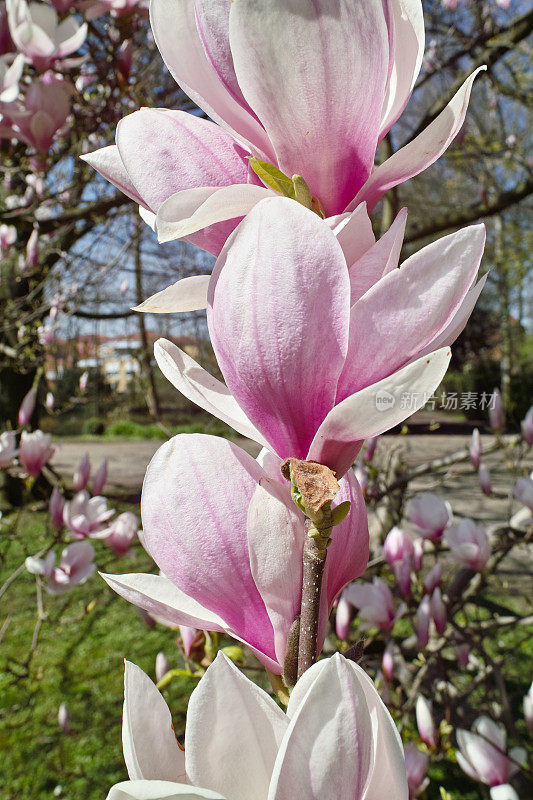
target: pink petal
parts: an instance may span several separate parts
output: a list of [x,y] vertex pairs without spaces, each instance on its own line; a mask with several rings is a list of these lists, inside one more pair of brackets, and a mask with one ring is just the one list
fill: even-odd
[[213,123],[180,110],[154,109],[145,108],[127,116],[118,123],[116,134],[116,143],[125,168],[132,182],[148,207],[157,212],[162,203],[177,192],[198,187],[219,187],[233,184],[246,183],[248,174],[247,152],[227,133]]
[[111,145],[79,157],[86,162],[121,191],[136,202],[142,205],[144,202],[131,180],[125,168],[117,146]]
[[264,446],[266,442],[244,413],[227,387],[207,372],[182,350],[168,340],[160,339],[155,343],[154,350],[155,359],[166,378],[187,398],[202,408],[228,424],[238,432]]
[[[302,557],[305,535],[304,518],[291,499],[288,488],[266,477],[257,486],[248,508],[247,529],[251,571],[256,585],[265,605],[274,630],[276,658],[283,665],[289,630],[296,616],[300,613],[302,576]],[[275,531],[275,535],[268,534]]]
[[403,242],[407,217],[407,209],[402,209],[387,232],[351,266],[349,273],[350,277],[351,295],[350,305],[352,306],[378,281],[389,272],[397,268]]
[[354,211],[327,218],[326,222],[331,228],[335,234],[344,254],[347,265],[351,266],[356,261],[375,244],[375,237],[373,233],[371,221],[368,215],[366,203],[361,203]]
[[[337,477],[342,476],[353,463],[364,439],[381,434],[398,424],[422,407],[441,381],[449,365],[451,354],[449,348],[443,348],[404,367],[389,377],[348,397],[330,411],[314,437],[307,458],[328,465],[337,472]],[[416,400],[409,408],[403,407],[402,400],[403,393],[407,393]],[[383,397],[387,403],[376,402]]]
[[244,96],[263,124],[272,142],[280,169],[288,175],[302,175],[329,215],[340,213],[366,180],[372,170],[388,73],[389,43],[386,19],[382,0],[336,4],[332,13],[331,0],[271,0],[267,4],[249,0],[241,0],[233,4],[230,14],[230,40],[237,77]]
[[471,286],[458,310],[449,323],[439,335],[431,341],[429,345],[421,351],[420,356],[424,355],[432,350],[446,346],[450,346],[455,341],[465,328],[469,318],[485,285],[488,276],[487,272],[478,282]]
[[155,454],[148,467],[143,486],[141,505],[143,528],[143,544],[166,577],[186,594],[217,614],[244,639],[270,657],[274,655],[273,629],[263,601],[252,576],[247,541],[247,510],[258,483],[264,476],[262,469],[253,458],[234,444],[221,438],[196,434],[181,434],[166,442]]
[[[348,274],[342,251],[334,235],[317,215],[290,199],[276,198],[264,201],[251,211],[229,240],[215,266],[209,291],[208,323],[213,347],[226,382],[240,406],[279,455],[304,458],[316,429],[333,405],[338,377],[345,359],[349,297]],[[289,319],[290,325],[279,323]]]
[[381,379],[416,356],[446,328],[459,309],[477,272],[483,252],[485,237],[484,225],[469,227],[441,239],[424,248],[408,259],[399,270],[395,269],[372,287],[351,309],[350,340],[346,364],[339,381],[337,400],[341,399]]
[[156,43],[169,70],[183,91],[213,119],[231,132],[236,134],[241,141],[249,144],[269,158],[272,154],[272,148],[267,135],[257,119],[252,115],[233,97],[219,77],[207,55],[198,30],[194,3],[180,0],[152,0],[150,7],[150,17],[152,29]]
[[379,199],[391,188],[417,175],[436,161],[443,154],[460,130],[465,118],[473,82],[478,73],[487,67],[480,67],[468,78],[445,109],[441,113],[422,133],[394,154],[376,169],[347,209],[355,208],[357,204],[365,200],[370,211],[374,208]]

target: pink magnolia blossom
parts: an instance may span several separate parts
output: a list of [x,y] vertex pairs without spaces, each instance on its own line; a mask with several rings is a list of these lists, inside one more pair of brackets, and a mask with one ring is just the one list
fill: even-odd
[[427,574],[424,580],[424,592],[431,595],[436,588],[441,585],[442,579],[442,568],[441,564],[438,560]]
[[115,512],[107,507],[107,500],[102,496],[90,497],[87,491],[81,490],[70,501],[65,504],[63,515],[64,523],[73,538],[78,539],[83,539],[87,537],[98,537],[108,527],[106,524]]
[[[176,625],[186,625],[210,631],[224,631],[248,645],[269,670],[280,674],[284,659],[288,632],[300,608],[302,584],[302,552],[305,535],[304,517],[290,497],[288,485],[280,473],[281,460],[271,453],[264,453],[259,463],[233,443],[217,437],[184,433],[168,441],[157,451],[147,470],[142,495],[143,544],[163,574],[105,575],[111,588],[155,617]],[[320,647],[324,640],[327,619],[334,601],[345,585],[363,572],[368,560],[368,532],[364,502],[353,472],[342,479],[337,501],[351,500],[351,509],[346,519],[334,528],[328,554],[324,592],[322,597]]]
[[418,643],[420,649],[425,649],[429,641],[429,637],[431,617],[431,601],[429,595],[425,595],[419,605],[416,614],[415,626]]
[[449,503],[431,492],[424,492],[409,500],[406,507],[406,515],[410,520],[421,532],[424,537],[434,542],[439,541],[452,519],[452,512]]
[[433,715],[432,704],[423,695],[419,695],[417,699],[415,712],[418,731],[422,740],[428,747],[435,748],[437,743],[437,731]]
[[[371,210],[387,190],[423,171],[441,156],[463,125],[475,73],[467,80],[443,112],[421,134],[375,170],[374,159],[377,145],[402,113],[408,101],[421,65],[424,47],[424,24],[421,0],[366,1],[362,4],[323,0],[297,0],[289,5],[283,0],[235,0],[183,2],[179,0],[152,0],[150,11],[153,35],[169,70],[184,91],[215,121],[210,122],[182,112],[163,109],[142,109],[119,122],[115,144],[86,157],[97,170],[144,208],[144,218],[155,219],[160,241],[184,237],[217,255],[228,234],[259,200],[277,193],[263,185],[249,167],[250,154],[279,168],[286,176],[302,175],[330,221],[339,214],[349,214],[364,200]],[[309,69],[308,54],[313,52],[313,70]]]
[[187,658],[190,656],[191,651],[194,640],[199,630],[196,628],[184,625],[180,625],[179,629],[182,642],[183,650]]
[[6,5],[11,36],[18,49],[36,69],[42,72],[50,68],[58,60],[77,51],[83,44],[87,35],[87,26],[84,22],[81,26],[73,15],[59,23],[56,10],[52,7],[43,3],[33,2],[29,4],[24,0],[6,0]]
[[0,468],[4,468],[11,465],[14,458],[18,453],[16,445],[16,434],[12,431],[5,431],[0,434]]
[[18,424],[20,427],[24,427],[28,425],[34,412],[37,398],[37,391],[36,387],[32,386],[23,399],[18,414]]
[[449,527],[446,532],[446,539],[450,547],[452,558],[462,566],[480,571],[484,569],[490,557],[491,551],[489,539],[484,526],[466,518]]
[[66,705],[63,701],[60,705],[58,712],[58,722],[60,727],[63,734],[66,735],[70,734],[71,730],[70,723],[70,716]]
[[1,224],[0,227],[0,256],[3,256],[16,241],[17,237],[17,232],[15,227],[11,225]]
[[19,461],[28,474],[33,477],[37,477],[40,473],[43,467],[50,459],[54,453],[54,449],[51,445],[52,438],[50,434],[45,434],[40,429],[33,432],[29,432],[24,430],[21,434],[19,456]]
[[533,733],[533,683],[532,683],[527,694],[525,696],[523,702],[524,717],[529,731]]
[[495,388],[493,392],[491,403],[489,405],[489,422],[493,431],[498,432],[503,429],[504,421],[502,399],[499,389]]
[[150,680],[138,667],[126,662],[123,728],[123,751],[130,780],[116,785],[109,793],[108,800],[141,800],[185,797],[191,800],[233,800],[239,798],[282,800],[291,797],[313,800],[329,797],[339,800],[368,800],[381,797],[393,786],[395,800],[408,800],[408,790],[402,744],[394,723],[371,681],[359,666],[337,654],[316,664],[307,671],[294,688],[285,714],[268,694],[246,678],[224,654],[220,652],[191,695],[188,707],[184,751],[179,748],[172,726],[171,714],[163,698]]
[[405,611],[405,605],[401,604],[395,612],[393,596],[389,588],[381,578],[375,577],[371,583],[354,583],[347,587],[343,594],[344,599],[359,609],[359,617],[362,621],[361,630],[376,627],[385,632],[390,632],[396,622]]
[[533,446],[533,405],[528,411],[524,419],[521,424],[522,436],[524,440],[529,446]]
[[58,530],[61,531],[64,526],[63,515],[65,503],[65,499],[64,498],[56,487],[53,488],[49,503],[49,512],[52,525]]
[[79,492],[87,487],[90,478],[91,470],[90,458],[88,453],[85,453],[78,465],[73,477],[74,491]]
[[413,545],[414,550],[413,555],[413,566],[415,571],[418,572],[422,569],[424,553],[424,538],[419,537],[414,540]]
[[137,517],[131,512],[124,512],[114,519],[108,529],[102,533],[100,538],[104,538],[107,545],[109,545],[117,556],[123,555],[127,553],[132,543],[138,534],[139,527]]
[[409,791],[409,800],[413,800],[421,795],[427,787],[429,783],[429,779],[427,775],[429,764],[429,755],[421,750],[410,741],[405,747],[404,753]]
[[95,473],[93,478],[92,487],[92,495],[100,495],[107,481],[108,471],[108,462],[106,458],[101,464],[98,469]]
[[[509,780],[519,769],[518,765],[524,761],[525,751],[521,748],[513,748],[509,751],[510,759],[506,754],[506,736],[505,729],[486,716],[482,716],[477,719],[472,727],[472,731],[457,729],[457,741],[459,748],[456,754],[458,764],[469,777],[491,787],[507,784]],[[498,798],[496,793],[492,798]]]
[[7,124],[0,128],[0,137],[15,138],[21,140],[41,154],[46,154],[50,150],[57,134],[64,125],[70,112],[70,95],[72,91],[72,85],[61,77],[52,73],[47,73],[40,78],[32,81],[25,95],[24,104],[13,103],[5,115]]
[[170,669],[170,664],[166,655],[164,652],[161,651],[157,653],[155,664],[155,673],[157,682],[159,682],[162,678]]
[[492,494],[492,486],[490,474],[489,470],[485,463],[481,462],[479,466],[478,472],[478,476],[480,487],[484,494],[488,495]]
[[531,511],[533,512],[533,479],[530,477],[525,477],[518,480],[514,488],[514,496],[525,506]]
[[383,548],[383,554],[391,569],[396,562],[401,562],[406,558],[411,558],[414,553],[414,547],[412,538],[402,529],[395,526],[388,534],[385,540]]
[[344,594],[339,599],[336,607],[335,620],[335,628],[336,634],[339,639],[347,641],[349,639],[351,626],[355,615],[355,611],[354,607],[346,598]]
[[394,641],[390,640],[385,649],[382,658],[381,666],[383,674],[389,682],[393,680],[394,676]]
[[[364,439],[384,432],[413,412],[399,402],[404,391],[411,392],[421,406],[425,392],[436,389],[450,360],[448,345],[465,325],[470,312],[476,274],[483,249],[484,228],[477,226],[442,239],[409,258],[400,269],[396,268],[405,215],[400,215],[390,231],[351,269],[337,237],[314,213],[287,198],[273,198],[259,203],[239,226],[218,258],[208,291],[208,323],[211,340],[226,386],[216,380],[174,344],[163,339],[155,344],[155,357],[163,373],[185,396],[234,427],[239,432],[274,450],[281,457],[307,458],[325,464],[341,475],[352,465]],[[280,325],[280,320],[291,320],[291,325]]]
[[479,431],[476,427],[473,432],[472,435],[469,448],[469,452],[471,463],[476,471],[479,467],[481,456],[481,444]]
[[442,635],[446,629],[447,623],[447,611],[446,606],[442,598],[441,590],[437,586],[431,596],[430,603],[431,615],[433,619],[437,633],[437,634]]
[[91,576],[95,569],[94,558],[94,549],[89,542],[75,542],[63,550],[59,563],[55,566],[55,555],[53,551],[49,551],[44,559],[33,557],[27,558],[25,562],[26,569],[33,574],[42,575],[46,582],[46,591],[51,594],[61,594],[71,587],[83,583]]
[[13,58],[10,54],[6,55],[0,55],[0,104],[5,103],[10,103],[16,100],[19,94],[19,81],[22,74],[24,63],[24,56],[19,54]]

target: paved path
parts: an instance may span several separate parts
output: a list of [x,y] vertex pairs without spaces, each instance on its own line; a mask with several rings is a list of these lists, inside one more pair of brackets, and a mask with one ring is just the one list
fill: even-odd
[[[151,458],[162,442],[154,441],[103,441],[75,441],[61,440],[52,462],[55,468],[69,481],[81,457],[87,452],[95,469],[104,457],[109,461],[109,480],[105,491],[134,499],[138,496],[146,468]],[[501,522],[506,518],[509,500],[498,496],[485,497],[478,488],[477,477],[468,462],[455,465],[438,475],[432,474],[421,476],[411,483],[412,491],[433,490],[450,500],[455,513],[469,515],[483,520],[488,524]],[[376,458],[386,457],[392,448],[401,448],[405,462],[411,467],[454,453],[468,446],[469,435],[445,435],[436,433],[425,435],[393,436],[380,437]],[[496,495],[509,495],[510,484],[503,456],[500,452],[491,454],[486,458]],[[255,443],[242,439],[238,443],[255,456],[259,448]],[[485,446],[494,440],[492,436],[483,436],[482,441]],[[533,469],[533,456],[528,459],[529,469]]]

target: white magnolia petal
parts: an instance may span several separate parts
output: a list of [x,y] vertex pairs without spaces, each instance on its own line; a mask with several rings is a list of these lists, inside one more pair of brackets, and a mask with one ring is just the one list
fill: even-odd
[[128,781],[117,784],[110,790],[106,800],[225,800],[225,798],[217,793],[208,790],[166,781],[137,780],[139,781]]
[[172,725],[172,719],[168,706],[152,681],[138,666],[126,661],[124,680],[124,704],[122,730],[123,752],[130,780],[160,780],[181,782],[186,780],[185,769],[185,757],[176,740]]
[[246,416],[226,386],[208,373],[189,356],[168,340],[160,339],[154,345],[154,355],[159,367],[167,379],[187,398],[202,408],[228,424],[241,434],[256,441],[263,446],[267,446],[266,442]]
[[192,694],[189,702],[185,744],[187,775],[193,784],[206,786],[225,795],[232,800],[266,800],[272,772],[279,747],[288,726],[288,719],[271,697],[244,676],[223,653],[219,653]]
[[278,195],[273,190],[252,184],[237,184],[225,187],[206,187],[181,191],[173,195],[163,202],[158,211],[156,221],[156,231],[161,243],[188,236],[216,223],[245,216],[260,200]]
[[211,275],[192,276],[182,279],[149,297],[133,310],[147,313],[174,313],[201,310],[207,307],[207,291]]

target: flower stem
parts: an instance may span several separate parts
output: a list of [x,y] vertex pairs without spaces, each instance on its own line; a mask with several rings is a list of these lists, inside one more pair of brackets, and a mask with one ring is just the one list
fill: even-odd
[[320,610],[320,602],[323,576],[326,559],[330,528],[324,537],[312,524],[304,545],[303,558],[303,573],[298,660],[298,679],[310,667],[314,664],[317,658],[317,646]]

